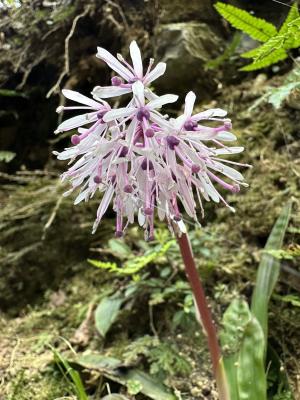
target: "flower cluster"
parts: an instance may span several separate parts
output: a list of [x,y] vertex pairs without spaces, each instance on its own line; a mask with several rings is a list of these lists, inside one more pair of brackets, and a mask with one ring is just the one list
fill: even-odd
[[[65,195],[80,187],[80,192],[76,198],[75,204],[93,197],[97,191],[103,193],[92,232],[95,231],[112,200],[116,215],[116,237],[122,236],[128,224],[133,223],[136,215],[140,225],[144,227],[146,239],[151,240],[154,236],[154,217],[156,209],[160,220],[167,219],[170,226],[172,221],[181,221],[181,209],[197,222],[197,202],[203,214],[202,200],[218,202],[222,202],[232,209],[213,185],[217,184],[234,193],[240,191],[240,185],[248,186],[243,182],[243,175],[228,165],[237,163],[218,157],[243,151],[243,147],[229,147],[223,143],[233,141],[237,138],[231,132],[231,122],[226,117],[226,111],[218,108],[192,114],[196,98],[194,92],[186,94],[184,112],[178,118],[174,119],[160,113],[161,106],[177,101],[178,96],[171,94],[158,96],[150,90],[149,85],[165,72],[166,64],[160,62],[153,68],[154,59],[151,59],[145,73],[140,51],[135,41],[130,44],[130,51],[132,66],[119,54],[116,58],[103,48],[98,48],[97,57],[104,61],[116,74],[111,80],[112,85],[104,87],[96,86],[92,92],[93,100],[72,90],[63,90],[64,97],[81,104],[80,106],[66,107],[60,106],[57,111],[79,109],[84,113],[66,120],[58,126],[56,133],[77,129],[77,133],[71,137],[72,146],[60,153],[54,152],[59,160],[70,160],[71,167],[62,175],[62,179],[70,181],[72,187]],[[104,99],[119,96],[130,93],[130,99],[126,107],[112,108]]]

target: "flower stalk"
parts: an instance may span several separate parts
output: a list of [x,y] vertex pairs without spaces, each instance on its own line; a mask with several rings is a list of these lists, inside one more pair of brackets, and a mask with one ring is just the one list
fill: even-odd
[[206,299],[202,283],[197,270],[188,234],[183,232],[180,233],[176,233],[177,240],[185,267],[185,271],[191,287],[200,320],[204,333],[207,338],[208,346],[210,353],[214,375],[216,380],[220,400],[230,400],[228,386],[225,372],[223,364],[221,351],[218,340],[215,326],[213,321],[211,312]]

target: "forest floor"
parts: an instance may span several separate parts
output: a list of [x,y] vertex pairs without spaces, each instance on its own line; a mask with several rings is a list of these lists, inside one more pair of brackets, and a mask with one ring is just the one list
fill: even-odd
[[[164,225],[158,225],[156,242],[144,243],[142,230],[130,228],[124,240],[113,239],[113,218],[109,216],[93,238],[90,233],[96,202],[91,203],[88,207],[72,206],[72,199],[61,198],[62,189],[54,172],[28,173],[23,171],[15,177],[6,177],[8,183],[2,187],[1,194],[5,206],[1,211],[1,240],[0,255],[2,266],[0,278],[1,298],[4,308],[0,316],[0,400],[14,400],[76,398],[76,391],[70,377],[63,372],[62,365],[67,359],[74,371],[80,371],[85,391],[99,400],[109,392],[122,394],[130,399],[194,399],[217,399],[204,337],[195,319],[192,298],[184,274],[177,247]],[[244,173],[250,189],[228,198],[237,210],[234,215],[224,207],[207,204],[202,229],[188,222],[199,271],[203,279],[216,321],[220,327],[222,314],[232,299],[240,295],[249,300],[262,249],[275,221],[287,199],[297,197],[299,174],[299,144],[297,128],[300,121],[299,111],[283,106],[279,111],[264,102],[250,112],[249,107],[271,86],[277,86],[281,78],[268,79],[264,74],[237,85],[233,84],[220,88],[217,104],[229,111],[238,140],[246,149],[239,159],[254,166]],[[300,318],[300,273],[293,260],[283,262],[283,271],[270,307],[270,344],[281,360],[280,368],[286,373],[288,386],[270,365],[268,379],[270,393],[277,394],[276,400],[292,399],[287,386],[296,397],[300,390],[300,344],[299,340]],[[297,241],[299,218],[295,210],[285,240],[285,249]],[[106,317],[97,305],[106,301]],[[97,267],[89,263],[87,259],[104,261]],[[216,106],[213,100],[200,107]],[[141,390],[141,379],[147,382]],[[293,276],[288,271],[295,267]],[[140,375],[142,370],[148,375]]]

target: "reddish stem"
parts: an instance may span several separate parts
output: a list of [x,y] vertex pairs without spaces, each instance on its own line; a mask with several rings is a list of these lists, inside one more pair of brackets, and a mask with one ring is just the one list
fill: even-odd
[[211,312],[208,305],[200,278],[198,274],[193,254],[189,239],[187,233],[182,233],[177,235],[177,239],[185,267],[186,274],[190,283],[195,300],[204,330],[207,337],[209,350],[210,350],[211,358],[213,366],[213,371],[217,381],[217,385],[220,378],[220,373],[221,351],[219,345],[215,326],[213,322]]

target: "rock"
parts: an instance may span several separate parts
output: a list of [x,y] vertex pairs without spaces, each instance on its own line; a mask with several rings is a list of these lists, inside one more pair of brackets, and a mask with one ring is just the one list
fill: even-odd
[[210,21],[218,19],[218,15],[214,9],[210,0],[200,0],[202,1],[194,0],[187,1],[177,0],[160,0],[159,4],[160,12],[160,22],[167,23],[181,21],[199,20],[204,21]]
[[173,92],[184,95],[188,90],[194,90],[203,99],[207,98],[208,92],[210,97],[217,85],[213,78],[215,73],[205,69],[206,62],[218,56],[221,45],[221,39],[213,32],[209,26],[204,23],[192,22],[185,22],[160,25],[157,29],[154,36],[154,47],[158,50],[155,58],[167,63],[167,71],[157,86],[160,91]]

